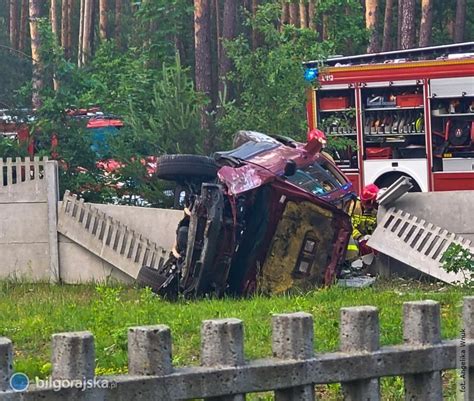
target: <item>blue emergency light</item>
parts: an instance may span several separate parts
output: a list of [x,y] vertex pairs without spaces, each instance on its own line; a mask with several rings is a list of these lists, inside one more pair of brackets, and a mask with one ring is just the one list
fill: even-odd
[[310,67],[312,68],[306,68],[304,74],[304,79],[309,82],[311,82],[317,79],[319,75],[319,71],[318,68],[314,67]]

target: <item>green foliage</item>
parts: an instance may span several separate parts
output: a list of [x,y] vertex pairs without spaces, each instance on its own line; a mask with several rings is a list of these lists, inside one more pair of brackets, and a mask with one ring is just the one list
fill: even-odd
[[332,46],[333,54],[340,54],[347,55],[365,53],[367,45],[368,33],[365,27],[364,12],[361,1],[357,0],[321,0],[318,4],[316,18],[320,21],[324,20],[327,25],[326,29],[327,33],[327,40],[332,42]]
[[15,139],[11,139],[6,137],[0,136],[0,158],[15,157],[24,157],[28,155],[27,150],[26,144],[21,144]]
[[469,249],[464,248],[462,245],[453,243],[448,248],[443,255],[441,260],[443,264],[443,268],[448,272],[456,273],[462,272],[466,279],[466,285],[474,287],[474,256]]
[[[173,363],[178,366],[195,365],[199,363],[200,332],[201,320],[208,319],[235,317],[245,321],[245,355],[248,359],[271,357],[271,314],[303,311],[311,314],[314,319],[315,352],[321,353],[338,350],[340,307],[372,305],[380,308],[381,345],[402,343],[403,339],[401,313],[403,302],[425,299],[432,299],[441,303],[443,339],[459,337],[460,319],[459,304],[463,296],[469,294],[468,290],[450,286],[441,291],[439,286],[433,285],[422,286],[404,281],[393,282],[385,284],[379,283],[375,288],[357,289],[346,289],[336,286],[307,293],[275,297],[254,297],[250,299],[230,299],[169,302],[156,297],[150,291],[119,287],[111,283],[99,285],[63,286],[39,284],[0,282],[0,335],[12,339],[15,345],[15,369],[26,373],[31,377],[38,376],[42,378],[50,374],[50,343],[51,335],[58,332],[90,330],[95,335],[97,374],[110,374],[125,373],[127,364],[127,344],[126,331],[128,327],[144,325],[167,324],[173,333]],[[382,387],[383,399],[402,400],[402,381],[388,378]],[[321,399],[337,399],[338,387],[325,387],[326,392]]]
[[142,155],[158,155],[164,153],[196,153],[200,151],[204,134],[200,128],[200,110],[206,103],[205,98],[194,90],[194,84],[189,75],[189,70],[183,67],[178,56],[176,56],[174,65],[163,65],[161,73],[160,80],[156,81],[147,95],[147,105],[137,104],[131,101],[129,110],[125,115],[125,119],[130,128],[127,132],[128,140],[127,145]]
[[317,43],[317,33],[306,29],[298,29],[288,25],[280,32],[273,23],[280,11],[279,7],[271,4],[260,7],[253,25],[259,28],[264,40],[263,45],[253,51],[250,41],[243,36],[225,45],[235,66],[235,71],[229,77],[239,89],[240,94],[237,100],[225,106],[225,112],[217,123],[223,137],[223,142],[228,143],[232,134],[238,129],[247,129],[288,136],[303,139],[306,132],[305,95],[306,84],[303,78],[303,69],[301,64],[303,60],[321,58],[331,50],[331,43]]
[[131,48],[126,51],[121,51],[117,49],[113,42],[105,42],[98,50],[90,65],[80,71],[82,76],[87,77],[87,81],[82,90],[79,101],[82,107],[91,106],[97,106],[121,116],[129,112],[130,102],[140,109],[148,107],[149,101],[150,89],[155,81],[159,80],[159,73],[146,68],[147,56],[139,49]]

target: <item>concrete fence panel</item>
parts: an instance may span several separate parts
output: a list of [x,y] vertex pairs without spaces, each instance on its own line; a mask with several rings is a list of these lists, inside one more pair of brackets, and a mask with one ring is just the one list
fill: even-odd
[[404,376],[407,400],[440,400],[444,397],[439,372],[459,368],[460,374],[457,384],[460,400],[469,401],[473,400],[474,334],[474,297],[465,297],[463,308],[463,328],[460,339],[444,341],[440,338],[440,310],[438,302],[429,301],[404,303],[404,345],[379,347],[379,322],[377,309],[372,307],[343,308],[341,312],[340,351],[315,355],[313,349],[313,321],[311,315],[304,313],[277,315],[273,316],[273,358],[245,361],[243,350],[243,323],[236,319],[204,320],[201,330],[201,367],[174,368],[172,364],[172,336],[168,327],[161,325],[130,328],[128,337],[129,375],[93,377],[95,360],[93,335],[87,332],[57,334],[53,336],[52,350],[53,380],[69,380],[65,386],[55,386],[46,381],[42,386],[32,385],[23,393],[16,393],[9,389],[8,380],[12,371],[12,344],[8,339],[0,338],[0,400],[43,401],[69,400],[134,401],[163,401],[201,399],[220,400],[244,400],[246,394],[265,391],[275,391],[275,400],[302,401],[315,399],[314,384],[342,383],[346,400],[380,400],[378,378],[390,376]]

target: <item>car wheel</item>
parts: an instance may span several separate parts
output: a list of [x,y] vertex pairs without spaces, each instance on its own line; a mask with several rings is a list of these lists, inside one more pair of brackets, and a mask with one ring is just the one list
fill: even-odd
[[214,160],[209,157],[197,155],[165,155],[158,158],[157,163],[157,177],[161,179],[180,182],[192,179],[207,180],[216,178],[218,167]]
[[159,274],[158,270],[148,266],[143,266],[140,270],[137,277],[136,281],[140,287],[150,287],[154,293],[158,293],[166,278]]

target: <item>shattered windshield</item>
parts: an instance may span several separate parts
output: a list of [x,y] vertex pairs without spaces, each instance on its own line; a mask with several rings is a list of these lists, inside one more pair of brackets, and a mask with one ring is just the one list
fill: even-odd
[[335,191],[343,186],[344,182],[337,178],[336,174],[330,170],[327,166],[317,163],[315,163],[306,167],[296,170],[296,173],[288,178],[290,182],[299,187],[316,195],[323,195]]

